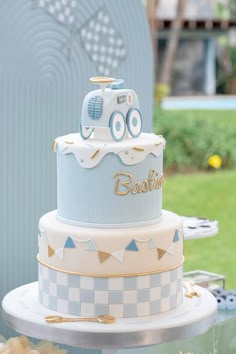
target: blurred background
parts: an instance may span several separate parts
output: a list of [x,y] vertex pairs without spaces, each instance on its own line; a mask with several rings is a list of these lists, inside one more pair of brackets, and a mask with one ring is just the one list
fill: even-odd
[[165,152],[165,161],[166,181],[163,194],[164,208],[171,209],[181,215],[193,215],[218,220],[220,231],[217,237],[185,242],[185,270],[203,269],[225,275],[227,288],[235,288],[236,284],[234,273],[235,265],[234,251],[236,246],[235,233],[235,225],[236,189],[235,185],[236,175],[236,0],[172,0],[168,1],[160,0],[145,1],[152,41],[154,68],[154,131],[164,135],[167,141],[167,146]]

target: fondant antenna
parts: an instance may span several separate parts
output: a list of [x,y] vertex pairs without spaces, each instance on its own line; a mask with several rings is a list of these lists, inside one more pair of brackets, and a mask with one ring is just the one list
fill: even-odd
[[91,80],[89,81],[95,84],[99,84],[101,88],[102,91],[104,91],[107,85],[115,81],[115,78],[106,77],[102,76],[94,76],[96,77],[92,77],[88,80]]

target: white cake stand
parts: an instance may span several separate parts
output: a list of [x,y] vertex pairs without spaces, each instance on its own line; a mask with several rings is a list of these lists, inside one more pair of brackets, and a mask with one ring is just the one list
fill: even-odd
[[153,345],[185,338],[201,334],[208,330],[214,323],[216,315],[217,304],[214,296],[206,290],[200,287],[196,287],[202,296],[190,299],[184,296],[183,302],[178,308],[166,313],[154,316],[138,318],[117,319],[114,324],[104,324],[83,322],[71,323],[59,323],[49,324],[45,322],[44,317],[48,315],[58,315],[67,316],[47,309],[38,303],[38,283],[36,282],[19,287],[7,294],[3,300],[3,315],[7,324],[17,332],[36,338],[69,345],[82,348],[92,348],[103,349],[103,353],[109,354],[116,353],[118,349],[140,347]]

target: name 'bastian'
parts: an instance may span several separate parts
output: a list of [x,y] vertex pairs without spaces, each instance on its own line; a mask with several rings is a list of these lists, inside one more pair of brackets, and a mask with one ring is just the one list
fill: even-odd
[[112,177],[115,178],[114,191],[115,194],[121,196],[127,195],[129,193],[133,194],[142,193],[146,193],[146,192],[161,188],[162,185],[164,180],[164,176],[163,175],[159,176],[157,172],[153,169],[151,169],[147,178],[142,181],[134,181],[132,175],[128,173],[124,172],[118,172]]

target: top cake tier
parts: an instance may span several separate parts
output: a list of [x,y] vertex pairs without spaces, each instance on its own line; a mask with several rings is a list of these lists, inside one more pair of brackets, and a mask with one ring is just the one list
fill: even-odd
[[58,207],[57,217],[60,221],[70,224],[90,227],[125,227],[156,223],[161,219],[163,173],[163,149],[165,145],[164,137],[151,134],[143,133],[137,138],[129,137],[119,142],[115,141],[92,139],[84,140],[78,132],[57,138],[54,142],[54,151],[57,151],[57,185]]
[[154,223],[158,222],[161,217],[163,172],[163,149],[165,142],[164,137],[151,134],[142,134],[142,116],[139,106],[139,100],[136,91],[126,88],[123,80],[97,76],[90,79],[92,83],[101,85],[99,89],[90,92],[84,97],[80,126],[80,133],[67,135],[56,139],[53,146],[57,154],[58,211],[57,216],[60,221],[70,224],[99,228],[109,227],[114,228]]

